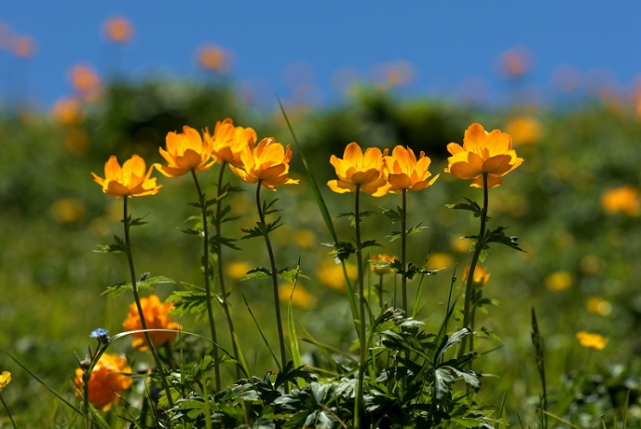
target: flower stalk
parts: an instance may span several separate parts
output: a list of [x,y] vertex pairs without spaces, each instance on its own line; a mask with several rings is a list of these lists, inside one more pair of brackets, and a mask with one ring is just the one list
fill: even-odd
[[356,253],[358,272],[358,278],[359,322],[360,359],[355,402],[355,427],[360,427],[359,424],[363,421],[364,415],[364,406],[363,402],[364,396],[363,388],[364,382],[364,374],[367,363],[367,357],[368,347],[366,334],[365,313],[364,279],[360,230],[360,184],[357,183],[355,193],[355,224],[356,246]]
[[405,314],[408,315],[407,282],[407,262],[406,258],[407,226],[406,220],[407,216],[406,198],[407,190],[402,188],[402,202],[401,225],[401,261],[403,273],[402,274],[402,308]]

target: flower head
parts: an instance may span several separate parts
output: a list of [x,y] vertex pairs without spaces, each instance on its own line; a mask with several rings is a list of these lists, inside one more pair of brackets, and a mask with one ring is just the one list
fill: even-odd
[[[162,303],[157,295],[151,295],[147,298],[141,298],[140,302],[143,312],[147,328],[151,330],[156,329],[179,330],[182,328],[180,324],[172,321],[173,319],[167,315],[174,307],[173,303]],[[134,303],[129,306],[129,312],[127,318],[123,323],[124,331],[133,331],[143,329],[139,313],[136,304]],[[152,331],[148,333],[154,346],[158,346],[172,343],[178,332]],[[139,351],[146,351],[149,347],[143,332],[137,332],[132,334],[133,338],[132,347]]]
[[573,278],[572,274],[566,271],[556,271],[546,276],[544,282],[547,289],[554,292],[559,291],[565,290],[571,287],[573,283]]
[[146,168],[145,162],[139,155],[133,155],[130,159],[124,162],[122,169],[115,156],[111,156],[105,165],[105,177],[104,179],[91,172],[95,182],[102,186],[103,192],[114,198],[120,199],[124,197],[140,197],[150,195],[156,195],[163,185],[156,185],[156,178],[150,178],[153,168],[152,166],[145,174]]
[[253,185],[260,182],[261,186],[275,191],[276,186],[287,184],[298,184],[300,180],[295,180],[288,177],[289,169],[289,163],[292,157],[292,153],[289,145],[285,148],[273,138],[269,137],[261,140],[256,147],[244,146],[240,156],[243,167],[237,167],[229,165],[233,172],[242,180]]
[[103,328],[98,328],[96,329],[90,333],[90,337],[92,338],[96,338],[97,339],[99,343],[103,343],[108,344],[110,340],[108,334],[108,330],[107,330]]
[[316,306],[316,298],[312,295],[304,288],[300,285],[296,284],[295,289],[293,284],[288,284],[279,286],[279,298],[282,302],[287,303],[291,300],[292,304],[305,309],[310,309]]
[[386,156],[383,158],[385,167],[383,170],[384,176],[390,184],[389,192],[394,193],[399,193],[403,190],[419,191],[424,189],[433,184],[439,176],[438,174],[430,180],[428,180],[431,174],[428,170],[431,162],[430,158],[425,156],[424,152],[420,151],[419,160],[417,160],[415,154],[409,147],[405,148],[399,145],[393,149],[392,156]]
[[[482,289],[486,285],[489,280],[490,276],[486,269],[477,265],[475,268],[472,281],[472,286],[478,289]],[[462,276],[462,280],[464,281],[469,277],[470,266],[468,265],[465,269]]]
[[624,213],[629,216],[638,216],[640,212],[639,192],[633,185],[625,185],[621,187],[604,191],[601,196],[601,204],[605,212],[609,214]]
[[115,18],[111,18],[106,21],[104,25],[104,30],[108,38],[112,41],[116,43],[124,43],[131,39],[133,31],[131,24],[127,19],[120,17]]
[[197,56],[201,66],[206,69],[218,72],[224,71],[229,68],[229,58],[226,52],[218,46],[206,45],[199,49]]
[[576,337],[582,347],[587,348],[593,350],[602,350],[607,344],[609,340],[608,338],[596,333],[590,333],[583,331],[576,333]]
[[345,149],[342,160],[334,155],[331,156],[330,162],[334,167],[339,180],[332,180],[327,183],[331,190],[337,193],[355,192],[357,187],[365,193],[377,197],[383,196],[387,193],[390,186],[384,177],[382,172],[384,163],[383,156],[387,154],[386,150],[384,154],[379,148],[369,148],[363,153],[361,147],[356,143],[352,141]]
[[3,371],[0,375],[0,391],[5,387],[11,382],[11,373],[7,371]]
[[[127,364],[125,356],[114,354],[104,353],[94,367],[88,382],[88,400],[94,407],[103,411],[108,411],[115,404],[119,403],[123,391],[130,388],[132,381],[131,377],[122,373],[131,373],[131,367]],[[84,392],[82,391],[84,370],[78,367],[75,372],[76,376],[75,383],[78,388],[76,392],[77,396],[82,396]]]
[[72,85],[78,92],[85,94],[95,91],[100,87],[100,79],[92,67],[84,64],[80,64],[73,67],[70,72],[70,77]]
[[217,162],[221,164],[225,162],[236,167],[242,167],[241,155],[243,148],[247,147],[251,150],[258,139],[254,128],[234,126],[232,119],[228,118],[223,121],[217,121],[213,135],[210,135],[207,129],[204,133],[204,139],[212,148],[212,153],[217,158]]
[[169,132],[166,136],[166,150],[159,147],[159,151],[163,158],[167,161],[168,165],[154,164],[155,168],[168,177],[175,177],[183,175],[193,170],[197,172],[208,170],[215,164],[216,160],[211,160],[212,154],[212,148],[210,143],[206,138],[204,142],[199,133],[194,129],[188,126],[183,126],[183,133]]
[[[373,254],[371,261],[371,271],[375,274],[381,276],[387,274],[394,273],[394,270],[388,265],[396,259],[396,257],[385,254]],[[380,262],[384,262],[386,264],[381,264]]]
[[463,147],[456,143],[451,143],[446,147],[453,156],[448,158],[448,166],[444,171],[452,173],[455,177],[465,180],[474,180],[471,187],[484,187],[483,175],[487,175],[487,185],[489,189],[500,185],[503,181],[501,177],[518,167],[523,162],[523,158],[518,158],[512,147],[512,140],[509,135],[498,130],[494,130],[490,133],[486,132],[480,124],[474,123],[465,132]]

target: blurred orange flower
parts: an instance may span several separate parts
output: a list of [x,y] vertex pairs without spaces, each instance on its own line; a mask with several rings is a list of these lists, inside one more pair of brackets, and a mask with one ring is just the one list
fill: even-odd
[[128,160],[124,162],[122,169],[116,157],[112,155],[105,165],[105,177],[104,179],[91,172],[95,182],[102,186],[103,192],[114,198],[120,199],[125,196],[132,197],[140,197],[150,195],[156,195],[163,185],[156,185],[156,178],[150,178],[153,168],[151,166],[145,175],[146,166],[145,162],[139,155],[134,155]]
[[557,271],[548,275],[545,279],[545,285],[548,290],[553,291],[560,291],[565,290],[571,287],[573,283],[573,277],[569,272],[565,271]]
[[63,125],[72,125],[81,122],[82,118],[82,109],[79,100],[72,98],[63,98],[58,101],[55,104],[52,111],[53,116],[57,122]]
[[[478,289],[482,289],[486,285],[489,280],[490,276],[486,269],[477,265],[475,268],[473,277],[472,282],[472,286]],[[468,265],[465,269],[462,276],[462,280],[466,281],[469,275],[470,265]]]
[[70,74],[71,81],[73,88],[82,93],[85,94],[92,92],[98,89],[100,85],[100,81],[96,73],[91,66],[80,64],[72,67]]
[[474,180],[471,187],[483,187],[483,174],[487,175],[488,188],[499,186],[503,181],[501,177],[518,167],[523,162],[523,158],[518,158],[512,147],[512,140],[509,135],[498,130],[494,130],[490,133],[486,132],[480,124],[474,123],[465,132],[463,147],[456,143],[448,144],[447,149],[454,156],[448,157],[448,166],[444,171],[452,173],[455,177],[465,180]]
[[[301,285],[297,284],[295,290],[292,284],[282,285],[279,288],[279,299],[283,302],[288,303],[291,296],[292,304],[302,308],[309,309],[314,308],[316,304],[316,298],[312,295],[304,288]],[[293,289],[293,295],[291,294]]]
[[358,185],[360,190],[375,197],[379,197],[384,195],[388,192],[390,185],[384,177],[382,172],[384,163],[383,156],[387,156],[387,149],[384,154],[379,148],[368,148],[363,155],[361,147],[355,142],[351,142],[345,149],[343,159],[338,158],[334,155],[331,156],[330,162],[334,167],[339,180],[332,180],[327,183],[331,190],[337,193],[355,192]]
[[602,350],[607,344],[609,340],[608,338],[596,333],[590,333],[583,331],[576,333],[576,337],[583,348],[587,348],[593,350]]
[[386,254],[373,254],[370,261],[371,267],[371,271],[377,275],[382,276],[388,274],[394,273],[393,269],[387,266],[384,266],[377,264],[377,261],[386,262],[393,262],[396,258],[395,256],[391,256]]
[[[158,329],[178,330],[182,329],[181,325],[173,321],[168,315],[175,305],[172,302],[162,303],[157,295],[151,295],[147,298],[141,298],[140,302],[143,312],[146,324],[149,330]],[[133,331],[142,329],[142,325],[139,312],[135,303],[132,303],[129,307],[129,312],[127,318],[123,323],[124,331]],[[156,347],[166,344],[171,344],[179,332],[150,331],[149,334],[152,344]],[[132,333],[133,338],[132,347],[139,351],[144,351],[150,349],[143,332]]]
[[295,180],[288,177],[289,169],[289,163],[293,155],[288,144],[286,149],[272,137],[268,137],[261,140],[257,146],[252,149],[250,146],[244,146],[241,153],[242,168],[229,165],[233,172],[242,180],[248,183],[253,184],[259,183],[263,187],[276,191],[276,186],[287,184],[298,184],[300,180]]
[[221,164],[225,162],[236,167],[242,167],[241,155],[243,148],[247,147],[251,150],[257,140],[257,135],[254,129],[247,127],[234,126],[232,119],[228,118],[223,121],[217,121],[213,135],[209,134],[208,129],[204,133],[204,139],[212,148],[212,152],[217,158],[217,162]]
[[110,40],[116,43],[124,43],[128,41],[132,38],[133,30],[130,21],[124,18],[120,17],[115,17],[107,20],[104,25],[104,29],[105,33]]
[[605,212],[609,214],[624,213],[629,216],[638,216],[640,212],[639,192],[633,185],[625,185],[624,186],[604,191],[601,196],[601,204]]
[[[321,281],[332,289],[341,290],[341,291],[346,289],[346,284],[342,266],[341,264],[337,264],[333,261],[322,264],[317,270],[317,276]],[[351,282],[357,279],[358,273],[357,266],[351,263],[346,262],[344,267]]]
[[[102,411],[108,411],[114,404],[118,404],[123,391],[130,388],[133,379],[128,375],[122,373],[132,373],[131,367],[128,365],[125,357],[115,354],[104,353],[94,367],[88,384],[88,400],[94,407]],[[82,397],[83,376],[84,372],[82,368],[77,368],[75,372],[76,376],[75,383],[78,388],[76,392],[78,396]]]
[[513,48],[503,53],[500,59],[500,64],[501,72],[505,78],[512,79],[522,76],[529,71],[531,64],[531,54],[526,48]]
[[23,58],[28,58],[32,57],[35,53],[35,46],[34,42],[32,38],[28,36],[20,36],[15,39],[13,43],[13,48],[14,52],[18,57]]
[[225,51],[221,48],[217,46],[208,45],[200,48],[197,55],[200,65],[206,69],[220,72],[226,70],[228,65],[228,57]]
[[430,180],[427,179],[432,175],[428,170],[431,162],[430,158],[425,156],[424,152],[420,152],[419,160],[417,161],[415,154],[409,147],[405,148],[399,145],[393,149],[392,156],[383,156],[384,163],[383,174],[390,185],[389,192],[397,194],[404,189],[415,191],[420,191],[433,184],[439,178],[438,174]]
[[196,172],[205,171],[212,167],[216,162],[216,160],[211,160],[212,154],[212,148],[208,139],[204,141],[196,130],[188,126],[183,126],[183,133],[169,132],[166,136],[166,150],[160,147],[159,151],[162,156],[167,162],[169,166],[164,166],[157,163],[153,166],[167,177],[177,177],[185,174],[192,170]]
[[517,117],[510,119],[506,126],[506,131],[513,139],[516,144],[532,144],[538,142],[541,136],[541,123],[534,118],[527,116],[523,116],[521,117]]

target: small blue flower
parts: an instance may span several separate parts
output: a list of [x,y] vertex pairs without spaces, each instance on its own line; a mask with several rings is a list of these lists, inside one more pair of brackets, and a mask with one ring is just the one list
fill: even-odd
[[108,332],[109,331],[103,328],[99,328],[91,332],[90,336],[91,338],[95,338],[97,339],[99,343],[107,343],[109,342],[109,338],[107,334]]

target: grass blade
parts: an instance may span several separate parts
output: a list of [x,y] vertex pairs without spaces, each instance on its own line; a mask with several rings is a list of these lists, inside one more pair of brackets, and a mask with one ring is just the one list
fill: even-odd
[[262,331],[249,305],[244,293],[240,295],[242,295],[245,304],[259,332],[271,355],[278,367],[281,372],[282,368],[280,363],[268,341]]

